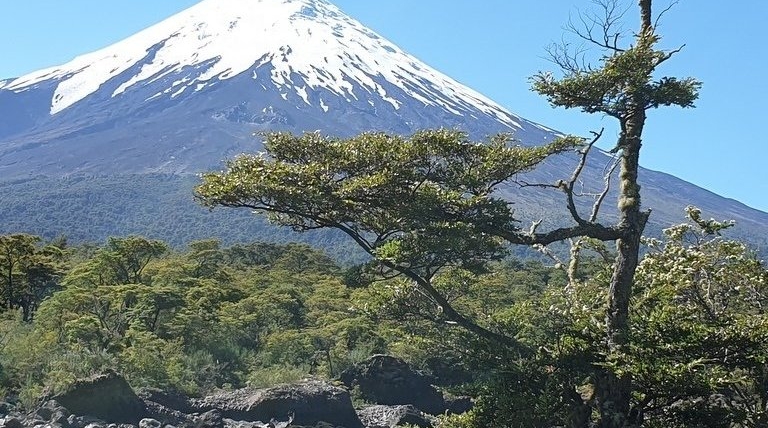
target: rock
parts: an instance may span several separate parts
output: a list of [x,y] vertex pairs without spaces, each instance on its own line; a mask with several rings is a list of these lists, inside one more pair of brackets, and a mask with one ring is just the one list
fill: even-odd
[[9,403],[5,402],[0,402],[0,415],[8,415],[11,411],[13,409],[13,405]]
[[136,393],[143,400],[159,404],[169,409],[175,410],[184,413],[194,413],[188,397],[181,392],[170,390],[167,391],[154,388],[143,388]]
[[2,426],[5,428],[24,428],[24,423],[23,425],[22,420],[16,417],[10,417],[10,416],[5,418],[2,422]]
[[432,428],[433,424],[430,416],[426,415],[418,409],[411,405],[399,405],[395,406],[379,405],[370,406],[358,411],[358,415],[363,423],[367,428],[391,428],[407,424],[411,424],[423,428]]
[[163,424],[159,421],[155,419],[147,418],[145,418],[140,420],[139,424],[139,428],[162,428]]
[[36,410],[34,414],[38,417],[49,422],[53,425],[65,428],[71,428],[67,418],[70,416],[70,412],[58,402],[55,400],[49,400]]
[[321,381],[308,381],[296,384],[283,385],[261,390],[245,389],[220,393],[197,400],[192,400],[193,406],[199,411],[220,410],[222,417],[236,421],[254,422],[259,421],[283,420],[290,414],[295,415],[293,423],[297,425],[315,426],[320,422],[347,428],[362,428],[362,425],[353,407],[349,393],[345,390]]
[[224,425],[222,413],[219,409],[214,409],[200,415],[196,420],[196,425],[202,428],[222,428]]
[[185,426],[195,426],[194,418],[184,413],[166,407],[151,401],[145,400],[144,404],[147,410],[146,417],[158,420],[164,425]]
[[442,414],[446,409],[446,404],[441,392],[431,385],[426,377],[412,370],[405,361],[391,356],[383,355],[374,355],[367,360],[358,364],[353,367],[342,372],[340,379],[349,389],[358,388],[364,400],[377,404],[390,405],[413,405],[423,411],[433,415]]
[[133,391],[124,378],[112,371],[87,379],[78,381],[62,394],[52,397],[74,414],[93,416],[107,422],[122,423],[136,423],[146,415],[146,407],[139,397]]
[[55,410],[50,419],[51,424],[56,424],[64,428],[70,428],[70,423],[69,425],[68,418],[69,415],[65,408],[62,408]]
[[43,406],[37,409],[34,414],[38,417],[43,420],[48,421],[50,420],[53,414],[54,410],[48,407]]

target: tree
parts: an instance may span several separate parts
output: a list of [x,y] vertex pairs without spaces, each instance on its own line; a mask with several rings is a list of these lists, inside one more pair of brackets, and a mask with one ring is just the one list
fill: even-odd
[[[650,212],[641,210],[640,186],[638,182],[639,158],[647,110],[663,106],[691,107],[698,96],[699,82],[691,78],[655,77],[656,69],[678,51],[664,51],[656,48],[660,38],[656,33],[653,17],[651,0],[639,0],[640,27],[634,38],[634,43],[626,48],[618,47],[619,35],[612,36],[612,26],[616,23],[610,17],[617,4],[615,0],[601,0],[607,18],[600,23],[603,39],[595,38],[588,25],[586,32],[576,32],[584,38],[598,45],[607,51],[600,68],[579,65],[574,57],[560,56],[555,58],[565,73],[564,77],[558,80],[550,73],[541,73],[533,78],[534,89],[546,97],[554,107],[577,108],[588,113],[601,113],[616,119],[621,127],[615,151],[620,158],[619,221],[618,226],[622,231],[617,242],[618,255],[615,260],[608,298],[609,303],[606,318],[606,338],[611,358],[619,358],[628,344],[629,328],[628,318],[630,298],[639,255],[640,240]],[[634,423],[625,417],[630,414],[631,377],[619,375],[608,369],[597,388],[603,418],[601,424],[606,427],[620,427]]]
[[67,283],[76,284],[86,284],[94,286],[107,285],[141,284],[148,281],[144,276],[144,270],[149,262],[165,254],[168,250],[168,245],[162,241],[154,240],[138,236],[129,236],[127,237],[110,237],[105,246],[96,250],[94,256],[78,266],[68,275]]
[[484,262],[502,257],[505,253],[504,241],[526,244],[546,244],[581,234],[586,228],[601,236],[617,237],[619,231],[596,224],[583,224],[542,233],[523,231],[519,228],[509,201],[493,195],[500,186],[512,177],[535,166],[549,155],[567,150],[582,142],[580,138],[564,137],[542,147],[509,147],[509,137],[500,136],[484,144],[471,143],[462,132],[442,130],[420,132],[410,138],[371,133],[345,140],[321,137],[318,133],[297,137],[287,134],[272,134],[265,143],[270,156],[242,156],[230,162],[228,172],[207,174],[197,191],[204,204],[247,208],[268,213],[273,221],[300,231],[322,228],[336,228],[347,234],[365,251],[378,261],[385,274],[400,273],[419,285],[441,311],[442,321],[458,324],[482,337],[514,347],[514,341],[474,322],[458,313],[432,283],[433,278],[445,267],[456,265],[473,270],[481,269]]
[[[546,72],[533,77],[533,87],[554,105],[613,116],[620,122],[620,132],[615,152],[619,161],[618,222],[610,226],[598,221],[598,213],[608,189],[599,195],[589,216],[580,214],[575,189],[590,150],[601,134],[590,142],[574,137],[562,137],[547,145],[533,148],[511,147],[509,137],[500,136],[483,144],[472,143],[460,132],[442,130],[420,132],[409,138],[370,133],[343,140],[312,134],[297,137],[287,134],[273,134],[266,139],[266,154],[235,158],[224,172],[205,174],[196,194],[206,206],[244,207],[268,214],[271,220],[299,231],[330,227],[343,231],[380,263],[380,275],[400,274],[416,284],[435,306],[435,321],[459,325],[481,337],[505,345],[523,356],[533,352],[514,337],[471,319],[454,309],[448,298],[435,287],[434,280],[449,266],[480,273],[486,262],[503,257],[506,244],[541,246],[574,238],[587,238],[592,241],[616,241],[617,250],[608,287],[605,329],[606,354],[604,364],[600,364],[595,385],[600,427],[625,427],[637,424],[637,409],[631,409],[632,378],[629,373],[613,368],[626,352],[630,335],[629,308],[642,234],[650,213],[642,210],[638,174],[642,135],[648,109],[672,105],[691,108],[698,95],[699,84],[695,79],[655,78],[657,68],[675,54],[655,48],[660,38],[655,32],[650,0],[639,0],[641,25],[630,47],[618,47],[619,37],[610,37],[614,19],[604,21],[604,42],[588,33],[582,35],[607,50],[599,67],[581,66],[574,57],[560,56],[565,75],[561,80]],[[571,177],[548,186],[564,191],[570,225],[541,232],[536,222],[528,229],[521,228],[510,202],[499,196],[499,191],[520,173],[535,167],[548,156],[576,148],[582,157]],[[615,1],[599,1],[609,12]]]
[[58,280],[62,272],[61,262],[63,258],[62,250],[54,245],[40,245],[41,239],[36,236],[26,234],[0,235],[0,286],[2,290],[2,306],[7,310],[21,309],[23,321],[32,321],[35,310],[42,300],[58,287]]
[[630,327],[631,347],[623,370],[630,372],[634,379],[640,417],[654,422],[654,426],[736,426],[759,427],[768,424],[768,395],[765,359],[768,354],[768,319],[765,314],[768,301],[768,271],[745,244],[721,237],[721,231],[731,227],[734,223],[702,219],[700,209],[689,207],[687,211],[690,222],[664,230],[664,239],[647,240],[649,250],[638,267],[631,308],[632,323]]

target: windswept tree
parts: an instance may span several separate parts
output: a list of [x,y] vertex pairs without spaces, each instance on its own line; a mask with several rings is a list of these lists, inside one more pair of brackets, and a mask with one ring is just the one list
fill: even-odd
[[[651,0],[639,0],[640,26],[628,46],[620,46],[621,37],[614,32],[618,0],[601,0],[597,3],[606,11],[606,18],[586,25],[586,31],[577,33],[606,51],[599,65],[586,65],[566,53],[556,57],[565,74],[560,78],[548,72],[533,77],[533,87],[554,105],[607,115],[619,121],[620,131],[614,152],[619,161],[618,220],[614,225],[600,222],[598,212],[608,191],[601,193],[587,216],[580,212],[576,189],[589,152],[599,136],[590,142],[574,137],[562,137],[545,146],[528,148],[510,146],[510,139],[501,136],[483,144],[472,143],[460,132],[442,130],[420,132],[409,138],[370,133],[344,140],[309,134],[302,136],[275,134],[267,137],[265,154],[241,156],[229,162],[226,172],[205,174],[196,192],[206,206],[243,207],[266,213],[273,222],[301,231],[331,227],[343,231],[380,264],[381,275],[401,274],[417,285],[437,309],[436,321],[457,324],[484,338],[506,346],[523,356],[533,352],[514,337],[459,313],[434,284],[435,278],[448,266],[481,272],[486,262],[503,257],[507,245],[543,246],[571,239],[587,238],[592,241],[617,242],[606,304],[604,364],[596,364],[593,375],[594,401],[601,427],[637,426],[639,410],[632,408],[632,376],[612,363],[622,360],[629,344],[629,304],[639,257],[640,239],[650,214],[642,210],[638,175],[640,151],[647,110],[663,106],[691,107],[698,96],[699,83],[692,78],[657,77],[657,69],[676,53],[659,48]],[[521,226],[510,201],[499,197],[498,188],[513,181],[519,173],[532,169],[549,156],[576,148],[582,157],[572,176],[549,186],[565,193],[564,215],[572,221],[570,225],[543,231],[537,222],[529,228]]]
[[[639,161],[647,110],[663,106],[692,107],[698,96],[699,82],[692,78],[656,77],[657,69],[678,51],[665,51],[657,47],[660,37],[656,32],[651,0],[639,0],[640,26],[630,46],[620,46],[621,34],[615,28],[619,2],[615,0],[597,0],[605,12],[605,19],[595,19],[586,23],[583,31],[573,26],[576,34],[605,50],[601,66],[593,68],[586,64],[580,64],[578,58],[563,50],[553,56],[565,75],[558,80],[552,73],[540,73],[533,78],[534,89],[548,99],[553,106],[579,109],[587,113],[600,113],[616,119],[620,126],[618,141],[614,149],[620,160],[620,185],[618,202],[620,235],[617,241],[617,256],[613,268],[606,319],[606,337],[610,359],[620,358],[626,347],[629,331],[628,315],[633,283],[639,257],[640,239],[651,211],[642,211],[640,187],[638,180]],[[630,412],[631,377],[606,370],[597,387],[603,427],[619,427],[634,423],[625,418]]]

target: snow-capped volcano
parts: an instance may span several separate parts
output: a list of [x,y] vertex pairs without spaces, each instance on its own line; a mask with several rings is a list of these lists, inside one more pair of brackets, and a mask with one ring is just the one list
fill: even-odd
[[57,80],[57,85],[51,99],[50,114],[56,114],[98,91],[106,83],[138,65],[139,71],[123,77],[110,96],[116,97],[136,87],[172,76],[174,81],[146,100],[165,95],[175,97],[186,91],[199,91],[210,85],[249,72],[255,81],[262,74],[269,76],[269,83],[284,92],[294,92],[308,105],[315,103],[325,111],[329,108],[321,96],[310,101],[308,93],[322,88],[348,101],[366,99],[372,95],[390,104],[397,111],[405,101],[391,91],[394,87],[425,105],[439,106],[457,115],[482,113],[492,116],[510,127],[521,128],[520,120],[489,99],[431,68],[345,14],[325,0],[205,0],[187,10],[107,48],[81,56],[66,64],[38,71],[6,83],[5,89],[16,92],[26,90],[44,81]]
[[[373,130],[409,135],[420,129],[444,127],[462,129],[478,140],[500,132],[511,132],[524,144],[539,144],[553,137],[554,131],[513,114],[482,95],[421,62],[344,13],[326,0],[207,0],[115,44],[60,65],[11,79],[0,79],[0,181],[40,176],[107,176],[132,173],[188,174],[221,167],[221,160],[263,148],[255,133],[280,130],[298,133],[318,130],[327,135],[347,136]],[[683,206],[694,203],[713,215],[750,223],[765,236],[768,216],[667,175],[643,170],[644,205],[655,210],[652,220],[667,225],[680,220]],[[569,176],[571,166],[556,160],[537,170],[539,180],[549,182]],[[584,170],[584,181],[602,184],[607,156],[598,152]],[[528,208],[546,210],[548,206],[561,206],[558,194],[552,194],[551,200],[533,199]]]

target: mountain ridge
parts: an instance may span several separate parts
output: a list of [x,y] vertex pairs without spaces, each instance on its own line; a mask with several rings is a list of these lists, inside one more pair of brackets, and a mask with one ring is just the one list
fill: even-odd
[[[522,118],[411,56],[324,0],[207,0],[114,44],[77,58],[65,64],[40,70],[17,78],[0,80],[0,175],[5,180],[34,176],[64,177],[76,175],[193,174],[221,167],[223,160],[244,152],[260,151],[263,143],[253,135],[264,131],[319,132],[344,138],[365,131],[381,131],[407,135],[425,128],[458,128],[477,141],[498,133],[512,133],[521,144],[542,144],[558,134],[553,130]],[[685,204],[699,205],[710,216],[739,219],[756,236],[768,236],[768,214],[728,200],[669,175],[644,169],[641,173],[645,206],[655,211],[651,221],[660,227],[682,221]],[[570,175],[574,159],[559,156],[531,173],[532,181],[552,182]],[[596,150],[584,172],[585,193],[602,187],[604,167],[612,160],[607,153]],[[562,206],[556,192],[527,200],[533,212]],[[509,188],[509,197],[520,198],[521,191]]]

